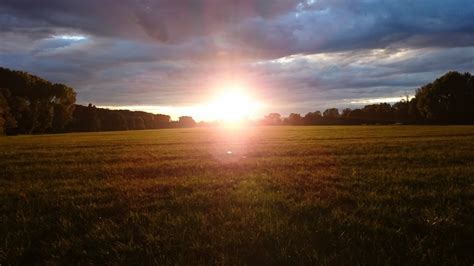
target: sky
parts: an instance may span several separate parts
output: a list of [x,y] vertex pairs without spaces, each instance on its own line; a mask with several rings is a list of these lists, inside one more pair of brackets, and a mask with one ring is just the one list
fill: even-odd
[[378,1],[360,0],[154,0],[0,0],[0,66],[29,72],[54,82],[64,83],[76,89],[78,103],[115,108],[123,108],[169,114],[174,118],[181,115],[192,115],[203,120],[198,111],[218,91],[237,86],[244,88],[251,97],[263,103],[261,112],[278,112],[284,115],[294,112],[303,114],[332,107],[355,107],[377,102],[394,102],[407,95],[413,95],[415,89],[433,80],[449,70],[474,73],[474,1],[470,0],[382,0]]

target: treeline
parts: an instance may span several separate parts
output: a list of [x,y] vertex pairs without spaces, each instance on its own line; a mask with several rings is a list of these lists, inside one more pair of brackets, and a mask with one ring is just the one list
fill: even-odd
[[[211,125],[215,123],[202,123],[196,124],[192,117],[186,116],[180,117],[178,121],[172,121],[168,115],[126,110],[112,110],[94,107],[91,103],[87,106],[75,105],[76,95],[73,89],[65,85],[53,83],[21,71],[15,71],[0,67],[0,134],[34,134],[47,133],[150,129],[203,126]],[[316,111],[307,113],[303,116],[297,113],[292,113],[286,118],[277,113],[268,114],[257,124],[268,125],[319,125],[388,124],[398,123],[409,124],[474,124],[474,77],[469,73],[449,72],[432,82],[416,90],[415,98],[408,98],[394,104],[383,103],[367,105],[362,108],[354,109],[347,108],[340,111],[335,108],[328,108],[324,112]]]
[[66,131],[71,132],[111,131],[120,130],[131,130],[154,129],[166,128],[187,127],[194,127],[196,124],[192,117],[186,116],[180,117],[178,121],[172,121],[170,115],[158,114],[154,114],[141,111],[117,110],[113,110],[95,107],[91,103],[88,106],[76,105],[74,110],[72,119]]
[[62,84],[55,84],[24,72],[0,68],[0,133],[4,132],[8,134],[26,134],[52,132],[63,132],[70,121],[73,113],[76,94],[73,89]]
[[277,113],[271,113],[265,116],[260,122],[260,124],[269,125],[332,125],[371,124],[392,124],[396,123],[411,124],[474,124],[474,77],[469,73],[449,72],[444,75],[433,82],[425,85],[416,90],[415,98],[409,99],[408,97],[394,104],[384,103],[367,105],[362,108],[352,109],[347,108],[340,111],[336,108],[327,109],[323,112],[317,111],[307,113],[303,116],[297,113],[292,113],[287,117],[283,117]]
[[101,108],[97,108],[93,105],[83,106],[75,104],[76,94],[73,89],[62,84],[55,84],[33,75],[20,71],[15,71],[0,67],[0,134],[14,135],[19,134],[38,134],[45,133],[78,132],[149,129],[183,127],[194,127],[196,124],[192,117],[186,116],[180,117],[178,121],[172,121],[169,115],[153,114],[145,112],[124,110],[112,110]]

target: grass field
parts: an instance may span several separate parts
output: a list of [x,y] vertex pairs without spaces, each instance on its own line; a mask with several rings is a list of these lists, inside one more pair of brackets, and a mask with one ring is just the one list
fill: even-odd
[[321,126],[317,127],[273,127],[249,128],[243,131],[206,128],[8,137],[0,138],[0,264],[62,263],[67,264],[343,264],[351,265],[372,264],[472,265],[474,261],[474,126]]

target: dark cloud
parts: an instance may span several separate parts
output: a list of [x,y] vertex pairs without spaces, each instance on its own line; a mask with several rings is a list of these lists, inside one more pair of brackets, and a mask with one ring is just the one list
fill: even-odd
[[272,103],[276,111],[286,112],[291,109],[304,112],[333,105],[340,107],[350,104],[351,99],[373,98],[401,96],[449,70],[474,71],[474,4],[471,0],[430,1],[389,0],[385,1],[313,0],[303,1],[281,0],[161,0],[89,0],[75,1],[53,0],[1,0],[0,5],[0,65],[12,68],[26,70],[54,81],[70,84],[79,92],[79,102],[109,105],[188,105],[207,92],[209,85],[216,80],[228,78],[246,80],[255,87],[266,100]]
[[449,47],[470,46],[474,45],[474,20],[470,19],[474,16],[474,4],[470,1],[456,1],[448,3],[439,1],[314,1],[314,6],[292,12],[271,21],[257,18],[245,22],[226,34],[231,39],[237,39],[236,43],[246,42],[256,49],[267,52],[269,56],[276,57],[299,53],[314,53],[344,51],[359,49],[422,47]]
[[3,0],[0,8],[4,14],[2,20],[4,30],[11,30],[34,27],[38,25],[62,28],[70,28],[97,35],[117,36],[137,38],[144,34],[153,39],[173,42],[185,40],[190,37],[213,33],[231,25],[238,23],[247,17],[257,17],[270,18],[289,11],[295,7],[297,1],[285,0],[268,1],[264,0],[188,0],[179,1],[169,0],[160,1],[142,0],[85,0],[79,1],[45,0],[41,1],[31,0]]

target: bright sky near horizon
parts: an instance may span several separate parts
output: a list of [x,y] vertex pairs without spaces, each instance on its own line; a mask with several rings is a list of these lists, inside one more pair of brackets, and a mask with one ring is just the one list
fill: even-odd
[[335,1],[323,0],[302,1],[292,0],[227,0],[165,1],[135,0],[74,1],[54,0],[2,0],[0,4],[0,66],[26,71],[55,82],[63,82],[78,91],[78,103],[170,114],[174,118],[183,115],[192,115],[198,120],[214,120],[223,117],[261,117],[265,112],[302,113],[333,107],[351,107],[383,101],[392,102],[413,94],[415,89],[450,70],[474,72],[474,2],[469,0],[444,1],[440,0]]

